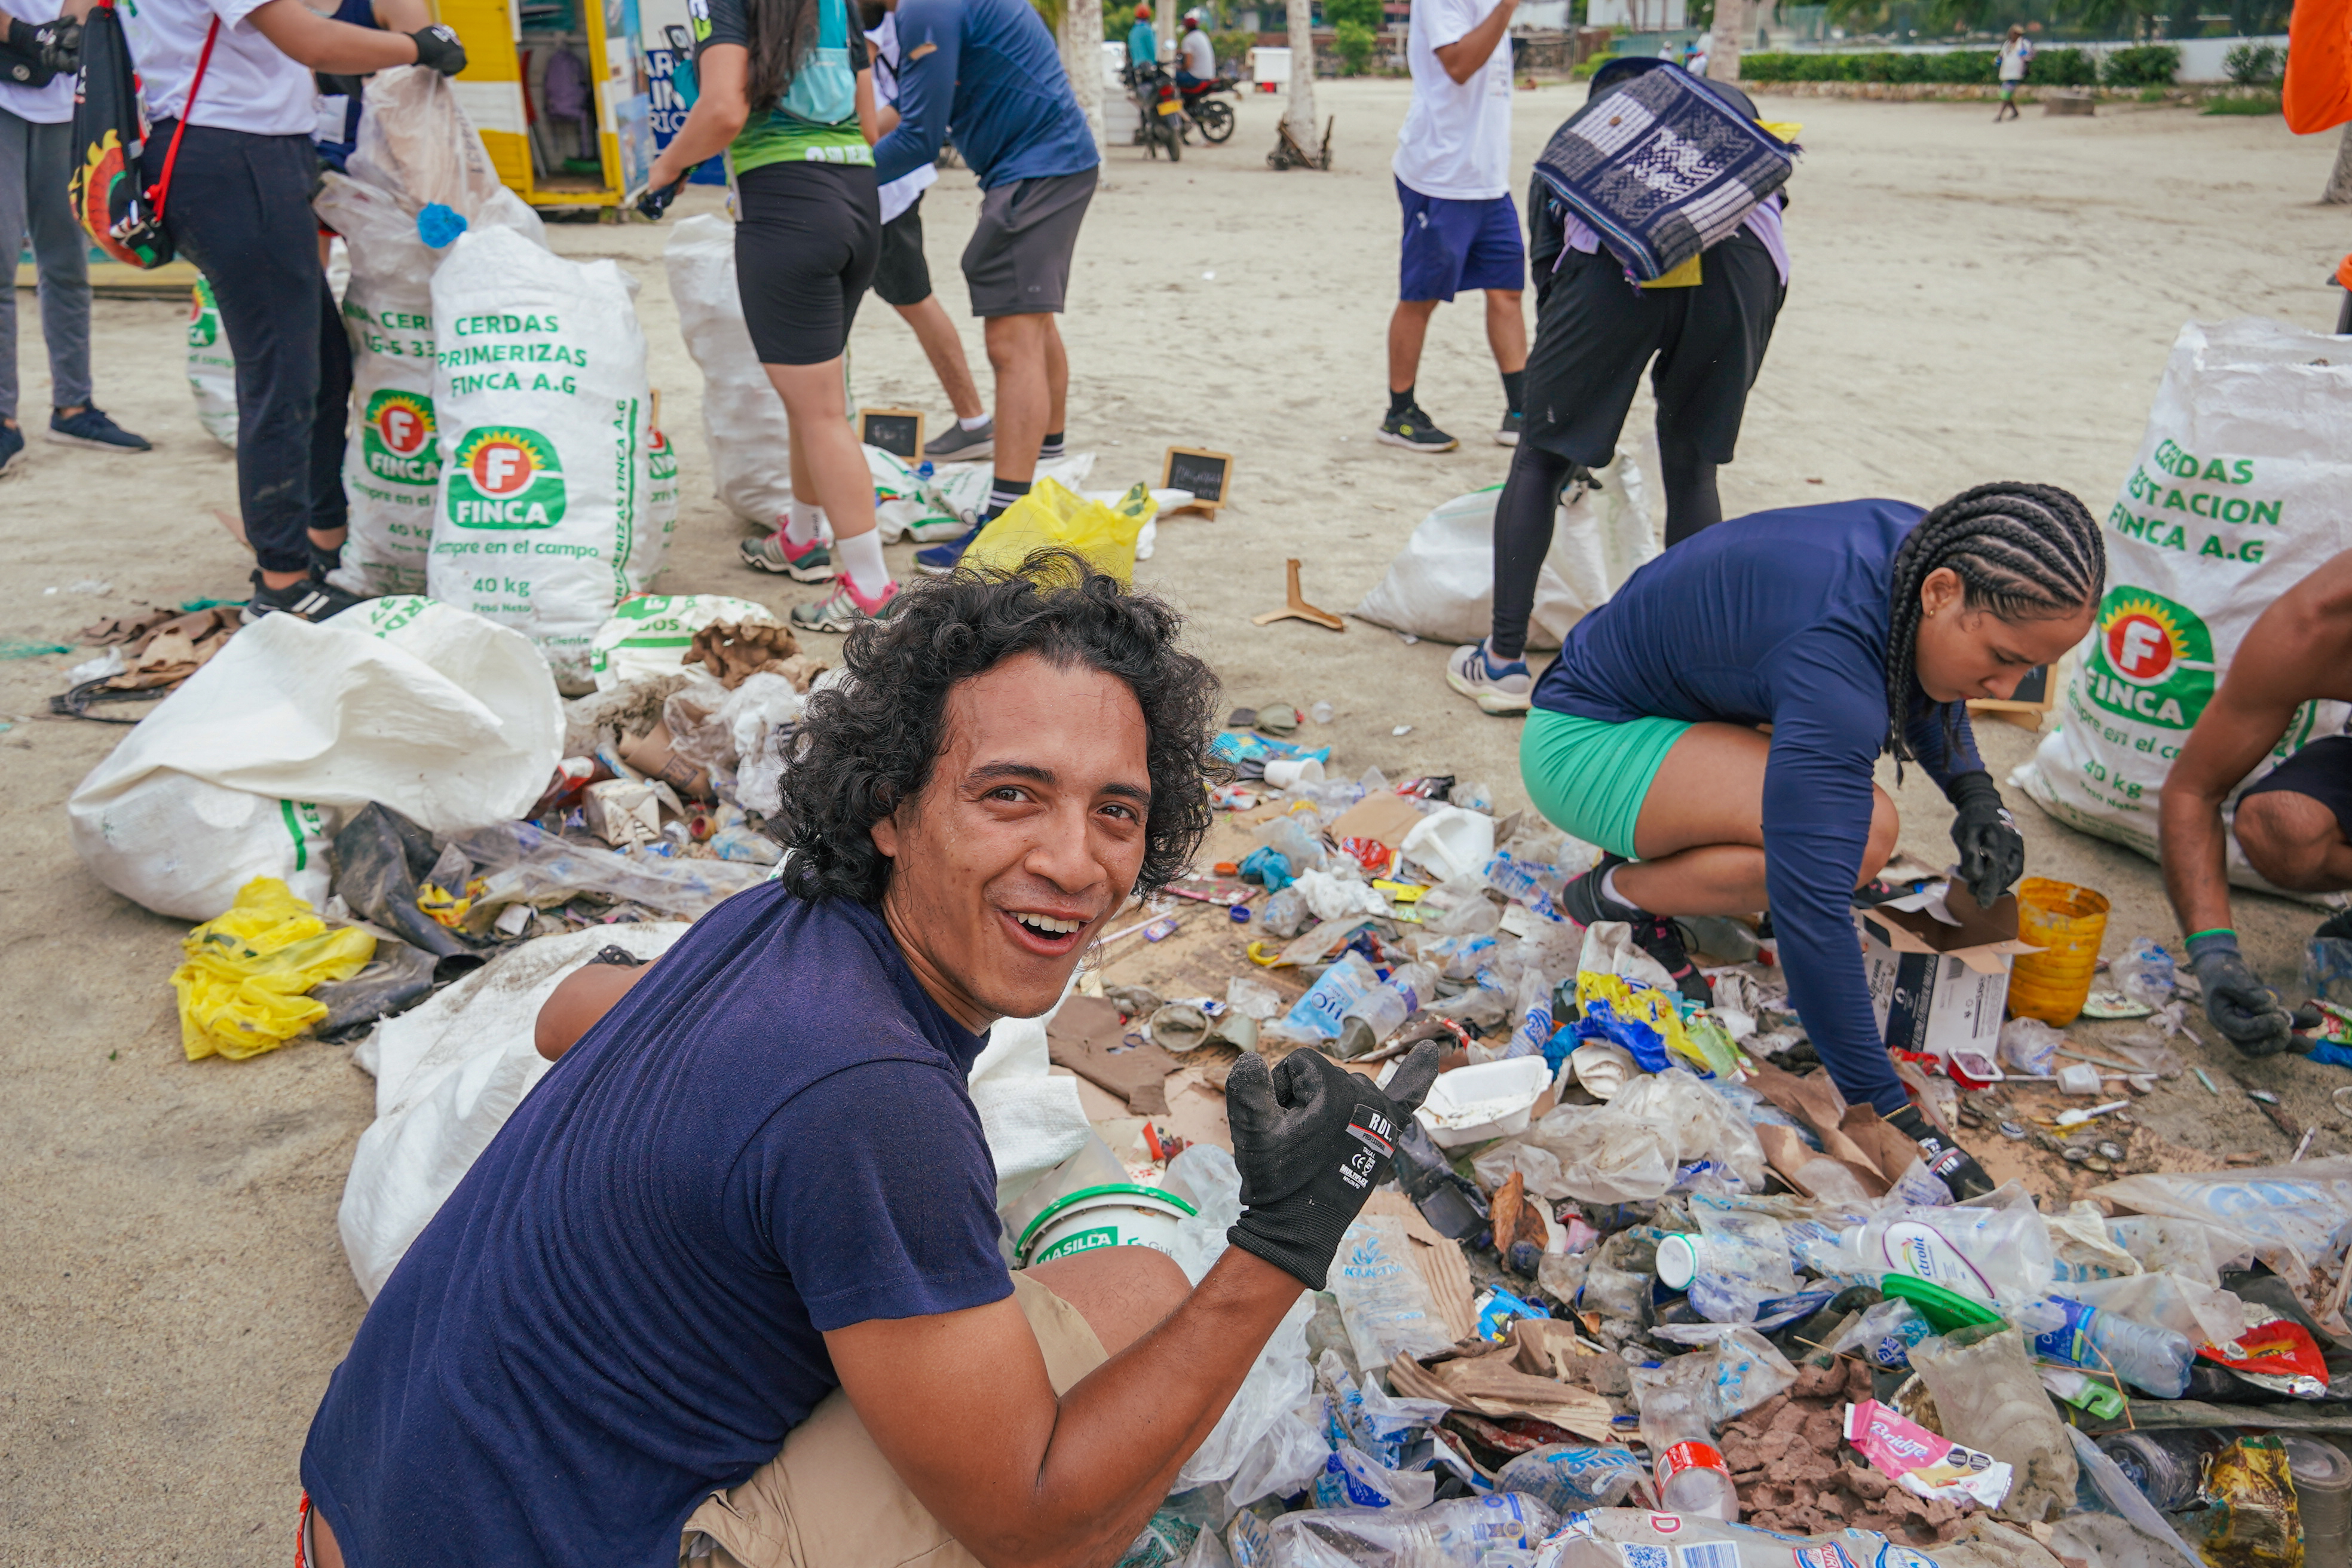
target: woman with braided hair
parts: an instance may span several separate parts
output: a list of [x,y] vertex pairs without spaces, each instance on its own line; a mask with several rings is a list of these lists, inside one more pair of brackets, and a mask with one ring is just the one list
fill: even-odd
[[1708,529],[1640,568],[1612,600],[1581,622],[1537,685],[1522,745],[1522,773],[1532,802],[1555,826],[1603,848],[1601,863],[1565,889],[1560,906],[1579,921],[1622,921],[1690,997],[1710,994],[1687,955],[1673,918],[1770,911],[1793,1005],[1839,1089],[1927,1145],[1932,1166],[1957,1188],[1990,1184],[1966,1152],[1943,1146],[1905,1094],[1878,1035],[1849,910],[1851,891],[1874,879],[1895,847],[1895,805],[1872,779],[1881,752],[1926,769],[1953,802],[1960,877],[1980,904],[1993,903],[2022,871],[2022,842],[1975,749],[1964,701],[2009,697],[2026,671],[2056,659],[2087,635],[2105,579],[2099,526],[2074,496],[2053,487],[2002,482],[1973,488],[1933,510],[1884,499],[1765,511]]

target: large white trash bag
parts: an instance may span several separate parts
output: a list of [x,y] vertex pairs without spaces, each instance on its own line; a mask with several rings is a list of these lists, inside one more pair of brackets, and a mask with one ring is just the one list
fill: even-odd
[[735,265],[733,225],[717,215],[704,214],[679,220],[665,249],[665,264],[687,348],[704,375],[703,416],[718,499],[742,521],[769,531],[785,525],[793,495],[789,467],[789,426],[782,400],[757,358],[741,308]]
[[649,410],[646,342],[633,306],[634,282],[609,258],[583,264],[554,256],[509,229],[492,228],[459,237],[432,279],[432,297],[439,368],[435,385],[443,468],[427,578],[429,595],[528,634],[571,690],[588,689],[590,643],[616,604],[657,572],[664,536],[647,525]]
[[[1478,641],[1490,631],[1493,595],[1493,521],[1501,489],[1498,485],[1444,502],[1419,523],[1384,577],[1354,609],[1355,617],[1425,638],[1459,644]],[[1631,454],[1621,448],[1618,458],[1597,474],[1601,486],[1557,513],[1552,545],[1539,574],[1528,636],[1529,647],[1557,647],[1578,621],[1606,600],[1637,567],[1659,552],[1650,522],[1643,476]]]
[[414,597],[374,600],[320,625],[273,615],[247,628],[149,714],[79,784],[67,804],[69,834],[78,854],[105,885],[159,913],[199,921],[221,915],[252,876],[277,876],[314,904],[325,901],[331,815],[379,800],[438,835],[485,826],[520,816],[541,795],[561,756],[563,709],[545,665],[522,637],[447,606]]
[[[2190,322],[2180,331],[2158,392],[2137,460],[2104,521],[2109,583],[2093,633],[2074,655],[2059,723],[2012,780],[2058,821],[2157,857],[2158,790],[2249,626],[2284,591],[2352,542],[2352,360],[2342,340],[2255,318],[2210,325]],[[2346,703],[2308,702],[2249,782],[2310,739],[2344,729]],[[2231,879],[2242,886],[2264,887],[2231,841]]]

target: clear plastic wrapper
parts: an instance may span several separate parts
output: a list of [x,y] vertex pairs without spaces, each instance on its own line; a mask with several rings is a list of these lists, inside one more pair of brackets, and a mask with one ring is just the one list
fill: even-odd
[[1391,1510],[1316,1510],[1288,1514],[1268,1525],[1266,1568],[1478,1568],[1486,1552],[1496,1550],[1533,1551],[1559,1522],[1552,1510],[1530,1495],[1505,1492],[1438,1503],[1408,1513]]
[[1828,1348],[1839,1354],[1856,1353],[1876,1369],[1909,1370],[1911,1349],[1934,1333],[1932,1326],[1908,1301],[1891,1298],[1868,1308]]
[[1427,1355],[1446,1349],[1452,1342],[1420,1273],[1410,1262],[1402,1223],[1391,1217],[1358,1218],[1345,1235],[1329,1277],[1329,1289],[1336,1297],[1360,1365],[1369,1370],[1387,1367],[1397,1354]]
[[2336,1276],[2342,1267],[2347,1231],[2352,1231],[2352,1157],[2337,1156],[2270,1167],[2196,1173],[2155,1173],[2126,1176],[2100,1187],[2092,1194],[2143,1214],[2198,1220],[2248,1239],[2259,1259],[2293,1286],[2298,1300],[2326,1331],[2342,1338],[2352,1334],[2342,1319]]
[[1630,1450],[1619,1446],[1545,1445],[1512,1459],[1497,1472],[1496,1482],[1499,1490],[1532,1495],[1560,1514],[1619,1505],[1644,1476],[1647,1467]]
[[518,821],[458,835],[454,840],[474,862],[484,881],[484,890],[475,897],[465,924],[469,931],[487,931],[501,910],[514,902],[551,908],[583,895],[595,895],[688,921],[702,916],[726,899],[766,879],[765,868],[738,862],[619,855],[574,844]]
[[1316,1507],[1325,1509],[1354,1508],[1413,1510],[1426,1507],[1433,1499],[1437,1478],[1430,1471],[1409,1471],[1390,1468],[1349,1445],[1343,1445],[1329,1455],[1323,1474],[1316,1479],[1310,1489]]
[[2079,1469],[2063,1424],[2058,1420],[2018,1330],[1998,1325],[1977,1325],[1923,1342],[1911,1352],[1912,1363],[1935,1400],[1939,1431],[1946,1438],[1986,1453],[2011,1468],[2014,1484],[1999,1511],[2002,1517],[2030,1523],[2053,1521],[2074,1507]]

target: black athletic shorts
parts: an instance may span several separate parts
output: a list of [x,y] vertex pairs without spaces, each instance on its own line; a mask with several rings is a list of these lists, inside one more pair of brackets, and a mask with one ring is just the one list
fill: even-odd
[[2336,735],[2315,740],[2299,748],[2258,782],[2245,788],[2239,796],[2241,802],[2263,793],[2280,791],[2309,796],[2333,812],[2346,838],[2352,841],[2352,735]]
[[873,278],[879,244],[879,205],[874,167],[794,160],[761,165],[737,176],[740,216],[734,239],[739,289],[750,333],[761,363],[787,365],[818,364],[843,355],[861,297]]
[[930,296],[933,290],[925,251],[920,215],[921,198],[919,195],[907,209],[880,228],[879,254],[872,279],[873,291],[886,303],[895,308],[914,306]]
[[1076,240],[1097,179],[1097,169],[1090,168],[1071,174],[1014,181],[984,192],[975,231],[961,258],[975,318],[1064,310]]
[[1703,253],[1701,284],[1694,288],[1637,289],[1627,280],[1622,264],[1607,253],[1566,252],[1542,297],[1524,389],[1524,440],[1566,459],[1597,468],[1612,459],[1644,367],[1656,356],[1652,376],[1661,447],[1690,450],[1698,462],[1731,463],[1748,392],[1763,362],[1785,290],[1769,249],[1744,229]]

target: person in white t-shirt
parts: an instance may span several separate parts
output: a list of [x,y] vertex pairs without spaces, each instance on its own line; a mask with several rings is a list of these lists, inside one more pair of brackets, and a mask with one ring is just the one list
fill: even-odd
[[[339,563],[348,509],[341,480],[351,378],[350,346],[324,273],[310,201],[320,170],[311,136],[317,123],[315,72],[356,76],[416,63],[452,76],[465,68],[465,53],[454,31],[437,23],[407,34],[363,27],[318,16],[300,0],[145,0],[119,8],[151,121],[137,178],[153,187],[178,142],[161,218],[175,249],[206,276],[237,371],[238,422],[236,461],[243,533],[257,558],[245,622],[279,612],[320,621],[358,602],[324,578]],[[67,0],[76,20],[88,14],[93,0]]]
[[[110,451],[145,451],[151,443],[120,426],[92,403],[87,242],[73,213],[68,187],[76,158],[70,135],[79,43],[79,25],[60,16],[58,0],[9,0],[10,9],[0,10],[0,255],[12,262],[29,236],[37,268],[41,313],[50,373],[52,410],[46,437],[52,442]],[[18,420],[16,289],[0,293],[0,473],[11,468],[24,453],[26,442]]]
[[1485,290],[1486,333],[1506,390],[1507,412],[1495,438],[1502,445],[1517,444],[1528,342],[1522,303],[1527,258],[1517,213],[1509,193],[1509,146],[1512,84],[1507,31],[1517,0],[1412,0],[1408,52],[1413,95],[1392,164],[1403,216],[1400,296],[1388,333],[1390,407],[1378,434],[1381,441],[1420,451],[1447,451],[1458,446],[1416,403],[1417,374],[1428,325],[1438,304],[1466,289]]
[[1999,52],[1998,69],[2000,89],[2000,103],[1996,112],[1995,122],[2000,124],[2005,119],[2022,118],[2015,103],[2015,94],[2025,79],[2034,53],[2034,47],[2021,25],[2011,25]]
[[1203,14],[1195,8],[1185,13],[1182,19],[1186,28],[1179,43],[1179,61],[1176,78],[1180,89],[1189,91],[1214,81],[1217,74],[1213,43],[1202,27]]

